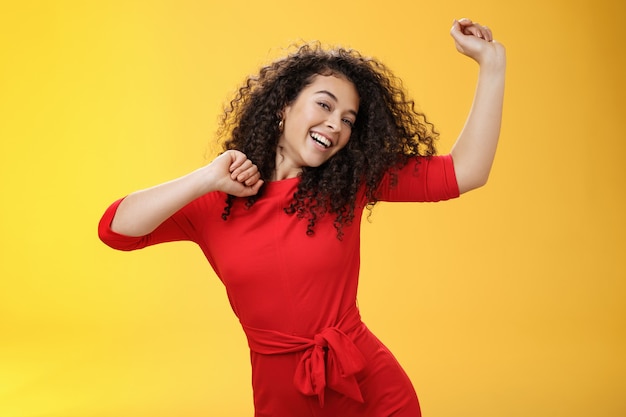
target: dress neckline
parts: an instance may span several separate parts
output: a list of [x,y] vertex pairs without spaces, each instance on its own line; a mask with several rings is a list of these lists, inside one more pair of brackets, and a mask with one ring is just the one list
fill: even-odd
[[264,187],[266,192],[279,192],[283,191],[288,190],[295,187],[300,181],[300,177],[298,176],[296,177],[288,178],[280,180],[272,181],[265,182]]

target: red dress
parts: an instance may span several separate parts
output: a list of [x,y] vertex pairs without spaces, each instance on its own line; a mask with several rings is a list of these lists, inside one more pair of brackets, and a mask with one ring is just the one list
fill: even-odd
[[[284,212],[299,182],[298,178],[265,183],[265,193],[249,210],[244,207],[245,199],[235,199],[228,221],[221,218],[226,196],[220,192],[209,193],[191,202],[148,235],[141,237],[128,237],[113,232],[109,227],[120,201],[113,203],[104,214],[99,225],[99,237],[109,246],[122,250],[132,250],[167,241],[190,240],[198,244],[226,288],[230,303],[248,338],[251,354],[255,417],[353,417],[420,417],[419,404],[411,382],[394,357],[361,321],[356,303],[360,257],[360,217],[366,202],[362,192],[353,224],[343,227],[343,239],[338,241],[331,214],[317,221],[314,236],[306,236],[306,222]],[[396,186],[391,186],[388,175],[381,183],[379,195],[380,201],[437,201],[457,197],[459,193],[451,157],[447,155],[422,159],[418,165],[412,161],[399,171]]]

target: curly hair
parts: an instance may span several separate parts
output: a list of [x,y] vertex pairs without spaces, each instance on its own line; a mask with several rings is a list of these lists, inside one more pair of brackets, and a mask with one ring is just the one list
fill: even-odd
[[[279,126],[283,109],[297,98],[300,91],[312,82],[316,75],[331,75],[343,77],[354,84],[360,99],[358,116],[347,145],[320,167],[303,167],[297,190],[285,212],[308,220],[306,234],[313,235],[316,221],[329,213],[335,216],[334,223],[338,239],[342,238],[342,227],[353,222],[359,188],[364,187],[369,210],[378,201],[376,191],[385,173],[401,166],[412,156],[433,156],[436,152],[435,144],[438,134],[423,113],[416,110],[414,101],[408,98],[399,79],[383,64],[375,59],[363,56],[357,51],[342,48],[326,49],[316,43],[302,45],[294,52],[262,68],[257,76],[249,76],[224,110],[217,136],[223,140],[223,150],[237,149],[257,165],[262,179],[266,181],[271,178],[276,165],[276,152],[281,132]],[[228,195],[222,216],[225,221],[228,217],[235,197]],[[247,199],[246,207],[250,208],[263,194],[262,187],[258,194]]]

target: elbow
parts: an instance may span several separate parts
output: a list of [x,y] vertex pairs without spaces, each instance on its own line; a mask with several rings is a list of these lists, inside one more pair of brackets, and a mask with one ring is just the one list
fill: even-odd
[[458,181],[459,193],[462,194],[482,187],[486,185],[489,177],[489,173],[481,175],[474,175],[460,179]]
[[454,167],[460,194],[485,186],[487,184],[491,170],[493,158],[492,158],[487,161],[477,161],[459,157],[455,159],[453,153]]
[[116,231],[111,228],[111,220],[110,216],[105,215],[99,222],[97,230],[100,241],[111,248],[123,251],[130,251],[142,248],[147,245],[143,237],[135,237],[122,234]]
[[102,243],[111,248],[116,250],[123,251],[133,251],[142,248],[146,246],[145,242],[141,239],[130,238],[120,235],[116,235],[115,233],[99,233],[99,237]]

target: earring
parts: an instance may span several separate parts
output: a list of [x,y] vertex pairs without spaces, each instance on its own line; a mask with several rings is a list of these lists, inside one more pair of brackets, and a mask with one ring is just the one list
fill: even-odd
[[281,133],[283,132],[284,125],[284,121],[281,119],[278,125],[278,128]]

